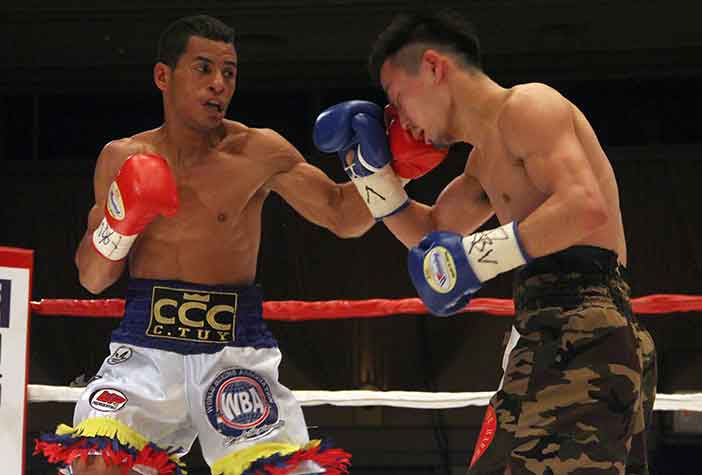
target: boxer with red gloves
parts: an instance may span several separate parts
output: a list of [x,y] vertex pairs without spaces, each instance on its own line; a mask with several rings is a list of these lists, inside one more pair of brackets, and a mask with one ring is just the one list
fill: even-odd
[[87,228],[75,254],[81,285],[94,294],[102,292],[129,271],[124,316],[111,336],[110,353],[76,404],[72,427],[61,425],[54,434],[45,434],[36,443],[36,452],[72,475],[152,474],[179,475],[186,473],[181,458],[198,438],[204,460],[215,474],[267,473],[294,474],[347,473],[350,455],[322,440],[310,440],[302,409],[291,391],[277,379],[282,355],[262,316],[262,290],[255,284],[261,240],[261,216],[265,198],[275,192],[308,220],[344,238],[361,235],[375,223],[353,183],[336,184],[304,158],[287,140],[271,129],[251,127],[224,117],[235,90],[238,62],[233,29],[215,18],[199,15],[176,20],[162,33],[152,77],[163,98],[164,122],[160,127],[108,142],[96,161],[93,185],[95,199],[87,220]]

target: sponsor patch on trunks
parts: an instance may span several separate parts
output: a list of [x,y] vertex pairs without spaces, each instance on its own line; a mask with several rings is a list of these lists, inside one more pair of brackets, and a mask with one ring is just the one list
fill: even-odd
[[154,338],[168,339],[204,343],[226,344],[234,341],[236,313],[238,294],[233,292],[227,292],[179,289],[159,286],[153,286],[150,320],[146,331],[147,335]]
[[124,362],[128,360],[132,357],[133,352],[131,348],[126,346],[119,346],[110,356],[107,360],[107,363],[111,365],[116,365]]
[[109,388],[104,388],[96,391],[91,394],[89,400],[90,406],[97,410],[104,412],[114,412],[119,410],[127,404],[128,398],[121,392],[115,389]]

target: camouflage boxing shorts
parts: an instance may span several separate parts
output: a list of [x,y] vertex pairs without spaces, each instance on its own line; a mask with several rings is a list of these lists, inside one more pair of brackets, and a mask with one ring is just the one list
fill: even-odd
[[630,290],[625,278],[625,269],[617,263],[617,256],[613,252],[591,246],[577,246],[533,261],[516,273],[514,289],[515,315],[513,335],[505,353],[505,369],[501,387],[491,399],[468,471],[469,475],[535,474],[546,475],[648,475],[646,431],[651,419],[656,387],[656,361],[654,344],[648,332],[639,326],[632,312],[629,300]]

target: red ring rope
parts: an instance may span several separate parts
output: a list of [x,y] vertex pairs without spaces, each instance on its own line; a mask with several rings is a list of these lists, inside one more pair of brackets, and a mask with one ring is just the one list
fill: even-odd
[[[283,321],[328,320],[347,318],[369,318],[403,314],[410,315],[428,314],[428,311],[419,298],[400,299],[338,300],[312,302],[302,301],[268,301],[263,304],[264,319]],[[85,317],[122,317],[124,310],[124,300],[120,299],[86,300],[68,299],[43,299],[37,302],[31,302],[31,308],[35,315],[55,315]],[[681,312],[702,311],[702,296],[671,294],[657,294],[632,299],[633,311],[638,314],[664,314]],[[509,316],[514,314],[513,302],[508,299],[484,298],[475,298],[462,312],[478,312],[493,315]]]

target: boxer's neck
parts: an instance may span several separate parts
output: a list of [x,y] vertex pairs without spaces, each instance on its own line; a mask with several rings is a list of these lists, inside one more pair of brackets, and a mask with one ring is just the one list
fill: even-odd
[[199,131],[181,124],[170,122],[166,122],[162,128],[164,142],[165,148],[169,150],[173,160],[176,164],[184,166],[192,165],[204,161],[211,152],[215,150],[225,135],[225,128],[223,124],[215,129],[205,132]]
[[498,113],[509,91],[495,82],[485,74],[478,72],[461,72],[459,76],[451,86],[454,103],[450,126],[450,132],[451,136],[477,147],[482,145],[484,138],[495,125]]

